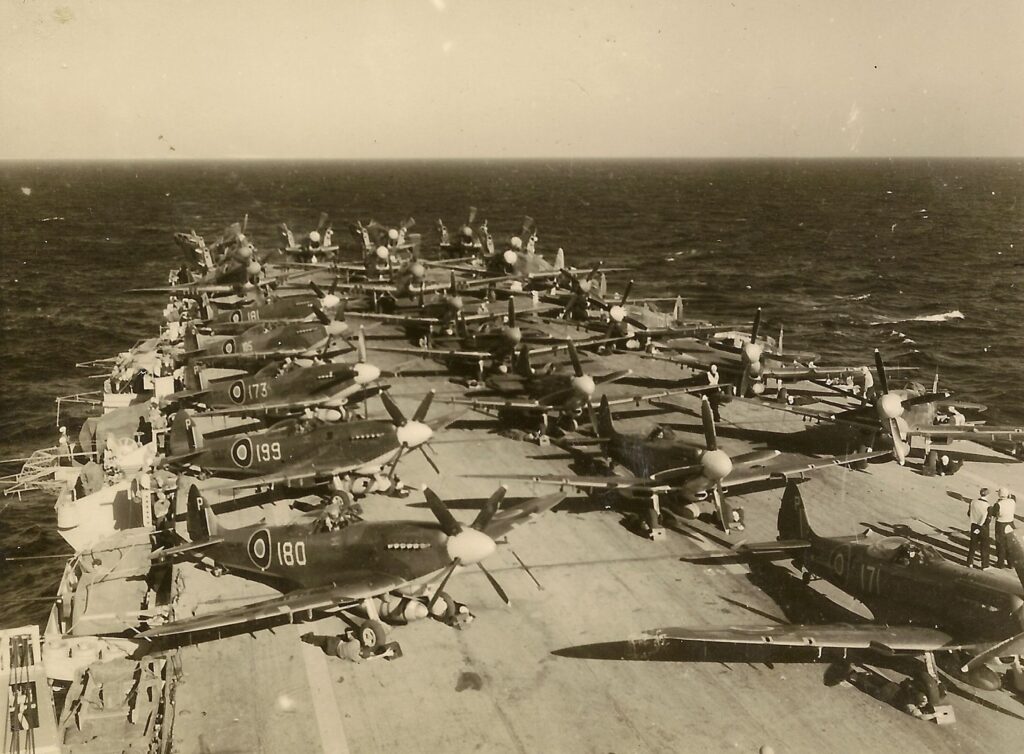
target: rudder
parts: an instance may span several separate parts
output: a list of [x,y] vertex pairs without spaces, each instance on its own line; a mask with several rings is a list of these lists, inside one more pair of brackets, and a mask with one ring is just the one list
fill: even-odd
[[168,437],[168,449],[171,456],[185,455],[203,446],[202,436],[195,427],[190,413],[185,410],[179,410],[174,416]]
[[597,422],[596,431],[600,437],[609,439],[615,437],[617,433],[614,427],[612,416],[609,404],[606,396],[602,396],[596,415]]
[[778,516],[778,540],[812,540],[815,536],[809,524],[801,494],[796,482],[789,482],[784,492]]
[[192,483],[188,488],[186,525],[189,537],[193,542],[205,540],[217,535],[220,531],[218,522],[196,485]]

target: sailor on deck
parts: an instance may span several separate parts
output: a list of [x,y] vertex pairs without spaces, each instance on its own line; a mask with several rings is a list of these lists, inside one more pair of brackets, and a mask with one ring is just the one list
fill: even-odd
[[976,551],[980,551],[980,568],[983,570],[989,567],[989,555],[990,525],[991,521],[990,510],[991,504],[988,499],[989,489],[984,487],[980,489],[978,497],[970,501],[968,511],[970,530],[970,541],[966,564],[967,567],[972,567]]
[[719,375],[717,365],[712,364],[707,373],[707,383],[715,388],[707,392],[708,399],[712,410],[713,421],[720,422],[721,420],[719,409],[721,393],[719,386]]
[[999,498],[996,504],[996,529],[995,533],[997,561],[996,566],[1000,568],[1013,566],[1007,551],[1008,538],[1014,536],[1016,503],[1015,497],[1005,487],[999,489]]

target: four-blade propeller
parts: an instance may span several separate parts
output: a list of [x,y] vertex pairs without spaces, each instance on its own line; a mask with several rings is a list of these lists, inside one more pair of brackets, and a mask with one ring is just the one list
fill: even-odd
[[456,568],[461,565],[477,565],[505,604],[510,604],[510,599],[497,581],[483,565],[482,561],[496,551],[496,543],[486,532],[487,526],[496,513],[508,489],[503,486],[498,488],[485,503],[471,525],[467,528],[458,522],[438,495],[429,488],[424,488],[424,494],[429,505],[443,532],[447,535],[446,550],[451,562],[427,605],[428,612],[432,611],[436,602]]

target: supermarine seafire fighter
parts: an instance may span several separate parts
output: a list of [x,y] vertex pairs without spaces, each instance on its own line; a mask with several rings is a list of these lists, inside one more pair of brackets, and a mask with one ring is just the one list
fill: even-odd
[[[97,617],[104,583],[78,571],[64,580],[51,639],[126,641],[141,657],[288,623],[339,617],[324,649],[348,660],[396,655],[389,626],[430,617],[461,628],[474,616],[447,591],[459,568],[477,567],[504,604],[512,601],[484,563],[507,541],[565,537],[581,518],[645,510],[648,537],[678,519],[697,535],[674,540],[668,551],[682,581],[690,561],[708,565],[789,561],[806,579],[793,582],[806,593],[814,580],[826,580],[872,609],[872,622],[672,627],[650,630],[645,642],[816,648],[922,659],[921,686],[935,698],[939,665],[977,689],[997,690],[1019,670],[1024,648],[1024,550],[1004,509],[999,535],[1016,575],[961,567],[926,543],[900,537],[822,536],[811,528],[797,483],[809,478],[884,481],[921,470],[913,442],[954,443],[968,438],[1024,446],[1024,429],[966,420],[939,424],[939,410],[972,409],[943,390],[895,381],[904,367],[887,365],[877,350],[872,364],[816,365],[817,355],[783,349],[782,340],[764,336],[760,307],[749,324],[719,325],[685,318],[680,295],[669,313],[634,295],[631,280],[609,295],[606,275],[619,271],[596,262],[570,267],[563,249],[545,260],[536,222],[529,216],[505,233],[473,210],[453,232],[440,219],[434,253],[413,219],[353,222],[352,241],[336,239],[328,214],[302,234],[280,223],[281,248],[261,254],[244,219],[210,243],[194,231],[174,236],[185,260],[164,285],[132,292],[170,294],[160,334],[107,361],[101,401],[105,413],[85,420],[76,445],[62,429],[58,474],[67,488],[57,503],[59,530],[79,551],[74,568],[141,531],[146,554],[131,573],[144,579],[146,597]],[[729,543],[745,537],[742,502],[772,505],[783,488],[776,542],[738,544],[728,551],[691,554],[690,543],[702,537]],[[777,411],[850,430],[854,444],[835,451],[810,430],[769,433],[743,425],[752,415],[799,423]],[[617,500],[571,516],[552,511],[568,497],[564,489]],[[211,581],[217,597],[198,610],[186,598],[194,579]],[[506,498],[506,485],[560,487],[554,494]],[[901,495],[885,488],[886,505],[899,512]],[[234,593],[258,586],[275,590],[257,597]],[[633,536],[615,525],[604,539]],[[518,568],[540,583],[517,553]]]

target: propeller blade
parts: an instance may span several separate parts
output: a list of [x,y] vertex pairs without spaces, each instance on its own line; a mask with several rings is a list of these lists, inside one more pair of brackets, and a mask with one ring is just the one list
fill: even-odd
[[754,320],[752,325],[751,336],[751,343],[755,343],[757,340],[758,334],[760,327],[762,310],[759,306],[756,311]]
[[436,602],[454,571],[460,564],[460,560],[456,558],[449,567],[436,590],[427,604],[428,613],[432,613],[433,608]]
[[404,442],[399,448],[397,455],[391,464],[386,477],[393,482],[398,463],[408,448],[408,447]]
[[485,567],[482,562],[477,562],[477,565],[483,573],[499,597],[507,605],[511,605],[511,601],[498,582]]
[[701,412],[707,450],[714,451],[718,449],[717,442],[717,436],[713,413],[710,402],[706,397],[702,397],[701,402]]
[[599,436],[597,417],[591,400],[588,396],[586,403],[587,411],[592,430],[595,436]]
[[616,333],[617,327],[617,323],[613,320],[609,320],[608,328],[605,332],[604,337],[605,340],[611,340]]
[[435,472],[436,474],[440,475],[441,473],[440,469],[434,461],[426,451],[426,445],[422,445],[418,447],[420,451],[427,462]]
[[406,424],[407,420],[395,402],[387,392],[382,392],[380,396],[386,410],[395,425],[400,427]]
[[508,305],[508,327],[513,328],[516,326],[516,314],[515,310],[514,297],[510,297]]
[[314,281],[310,281],[309,284],[310,287],[318,298],[322,300],[326,295],[320,286]]
[[628,282],[619,302],[619,306],[625,307],[632,289],[634,282],[633,280],[628,281]]
[[474,206],[470,206],[469,211],[467,225],[472,225],[475,221],[477,214],[478,209]]
[[934,392],[916,396],[905,399],[902,403],[905,409],[917,405],[931,403],[947,399],[951,397],[950,392]]
[[989,649],[974,657],[965,665],[960,669],[964,672],[969,672],[994,660],[1000,657],[1006,657],[1019,654],[1024,653],[1024,633],[1020,633],[1005,640],[989,648]]
[[722,496],[721,484],[717,482],[712,491],[712,495],[714,507],[719,519],[720,525],[725,532],[729,534],[729,523],[727,518],[728,512],[728,508]]
[[1006,545],[1008,560],[1013,567],[1023,587],[1024,585],[1024,542],[1021,541],[1020,536],[1014,532],[1009,534],[1006,538]]
[[417,408],[413,416],[413,421],[420,422],[424,421],[429,410],[430,406],[435,394],[435,390],[430,390]]
[[561,316],[564,319],[568,319],[570,313],[576,304],[579,298],[576,293],[572,293],[567,300]]
[[884,365],[880,352],[877,348],[874,351],[874,357],[879,383],[879,387],[882,394],[887,394],[889,391],[889,387],[887,377]]
[[366,363],[367,360],[366,349],[365,328],[361,325],[359,330],[357,342],[357,359],[358,363]]
[[576,377],[583,377],[585,373],[584,372],[574,343],[571,339],[568,343],[568,349],[574,372]]
[[329,325],[331,321],[324,311],[318,306],[314,307],[313,311],[317,319],[325,326]]
[[506,487],[500,486],[488,499],[471,525],[471,527],[479,531],[483,531],[496,513],[507,491]]
[[323,236],[323,232],[327,224],[328,220],[328,212],[321,212],[319,218],[317,227],[317,231]]
[[897,420],[893,418],[884,423],[886,433],[892,441],[893,449],[893,453],[899,465],[903,466],[906,462],[906,453],[905,442],[902,438]]
[[750,387],[749,367],[750,363],[745,354],[741,358],[741,366],[735,382],[735,395],[742,398],[746,397]]
[[425,498],[432,512],[440,525],[443,532],[450,537],[455,536],[462,531],[462,527],[459,523],[453,516],[439,496],[431,489],[428,487],[423,490]]

